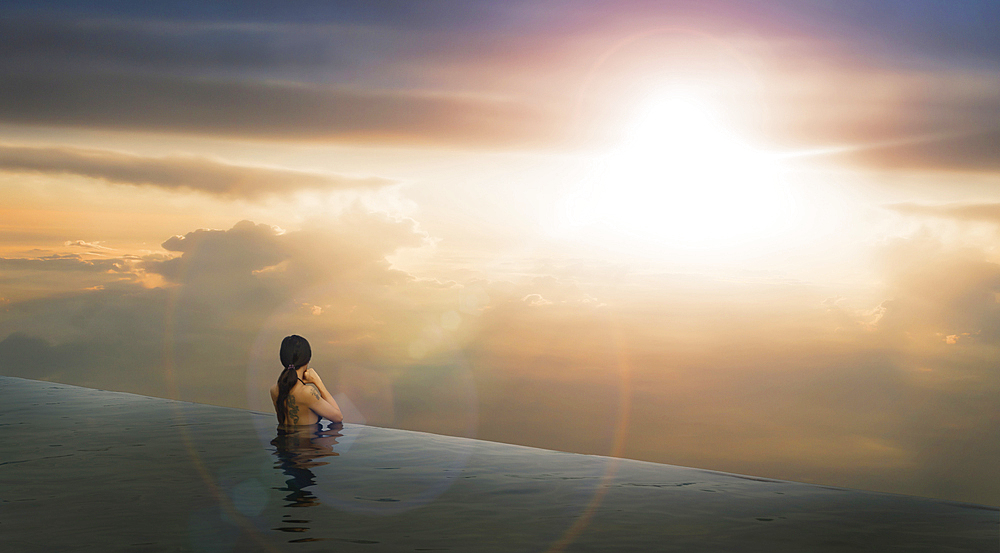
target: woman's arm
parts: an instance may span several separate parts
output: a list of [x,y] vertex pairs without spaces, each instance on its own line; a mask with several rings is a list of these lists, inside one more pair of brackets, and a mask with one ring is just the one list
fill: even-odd
[[325,386],[322,380],[316,372],[312,368],[308,368],[303,375],[303,381],[311,386],[307,386],[311,392],[310,396],[313,401],[307,406],[318,415],[334,422],[338,423],[343,421],[343,416],[338,404]]
[[327,389],[319,375],[314,369],[310,367],[305,372],[303,378],[303,382],[314,384],[318,389],[323,399],[329,402],[335,402],[332,396]]

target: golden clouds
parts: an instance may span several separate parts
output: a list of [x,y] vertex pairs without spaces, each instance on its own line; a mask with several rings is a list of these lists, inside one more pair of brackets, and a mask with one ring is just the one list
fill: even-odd
[[[0,362],[5,373],[168,395],[153,383],[163,374],[163,347],[171,353],[180,398],[267,409],[266,387],[275,377],[275,344],[292,330],[312,340],[317,365],[367,422],[600,454],[620,443],[629,457],[769,476],[987,502],[998,490],[971,483],[987,478],[988,465],[961,463],[933,453],[948,433],[989,438],[991,429],[977,413],[990,408],[993,394],[979,393],[943,418],[930,406],[959,400],[975,389],[1000,391],[989,357],[1000,321],[992,298],[1000,270],[980,257],[955,254],[933,242],[903,241],[883,249],[887,300],[879,317],[848,307],[850,298],[824,302],[827,292],[811,285],[777,281],[741,282],[617,270],[613,279],[593,277],[584,266],[553,264],[504,280],[444,281],[405,273],[385,261],[398,248],[423,246],[428,237],[413,220],[356,207],[330,220],[290,232],[245,220],[226,230],[200,229],[165,240],[164,247],[179,257],[133,260],[116,270],[120,285],[87,291],[89,283],[68,275],[79,287],[71,294],[9,304],[0,322]],[[32,269],[31,279],[48,263],[79,271],[80,259],[46,260],[6,260]],[[944,492],[932,483],[960,464],[970,477]],[[134,282],[142,270],[165,276],[170,288],[146,289]],[[977,458],[986,459],[991,441],[964,444]],[[14,362],[32,356],[45,362],[28,368]],[[629,421],[617,435],[620,417]],[[95,352],[114,351],[121,359]]]
[[[1000,331],[1000,274],[992,225],[1000,220],[996,192],[963,184],[961,204],[938,174],[976,171],[981,184],[997,173],[1000,83],[989,68],[872,54],[843,27],[819,37],[793,30],[788,20],[757,22],[760,34],[746,32],[752,9],[697,15],[678,28],[673,14],[580,8],[565,21],[519,26],[524,19],[451,32],[427,21],[339,21],[334,24],[93,19],[0,24],[0,185],[6,187],[0,226],[0,372],[268,410],[279,338],[294,332],[312,340],[317,368],[367,422],[594,453],[620,452],[639,458],[770,476],[995,502],[996,419],[1000,390],[994,362]],[[719,108],[719,133],[652,116],[636,145],[656,168],[682,169],[685,185],[664,194],[629,194],[627,158],[593,204],[614,210],[640,239],[616,241],[599,225],[574,240],[542,234],[561,197],[585,180],[593,153],[568,148],[609,144],[641,98],[674,87]],[[768,170],[756,176],[720,140],[731,133],[755,148],[800,157],[782,176],[807,205],[801,230],[762,234],[747,248],[752,222],[774,223],[784,216]],[[985,223],[975,246],[911,227],[932,219]],[[888,193],[893,179],[920,175],[930,192],[921,198],[909,180]],[[701,238],[725,228],[715,249]],[[941,451],[967,451],[967,461]],[[654,140],[668,126],[671,140]]]
[[1000,291],[1000,264],[989,261],[983,253],[970,248],[963,250],[947,247],[938,240],[918,237],[909,239],[901,239],[888,244],[884,255],[885,273],[889,276],[891,300],[884,304],[885,309],[878,322],[879,329],[888,332],[901,333],[928,341],[928,335],[967,335],[986,343],[995,343],[1000,336],[1000,305],[997,301],[997,295]]

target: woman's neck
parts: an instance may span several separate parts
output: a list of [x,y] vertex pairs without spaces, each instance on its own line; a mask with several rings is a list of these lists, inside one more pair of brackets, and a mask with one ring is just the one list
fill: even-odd
[[308,364],[303,366],[296,369],[297,378],[300,380],[304,380],[304,375],[308,368]]

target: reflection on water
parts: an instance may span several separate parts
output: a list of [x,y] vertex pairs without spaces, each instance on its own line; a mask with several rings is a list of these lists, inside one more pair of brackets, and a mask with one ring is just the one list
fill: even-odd
[[[270,442],[275,448],[273,453],[277,460],[273,466],[289,477],[285,482],[285,486],[272,488],[287,493],[284,497],[286,508],[298,508],[320,506],[321,502],[309,488],[316,485],[316,477],[311,469],[328,464],[324,458],[339,456],[332,448],[338,443],[337,438],[342,437],[342,424],[331,424],[325,431],[320,424],[307,426],[287,428],[278,427],[277,436]],[[280,526],[273,529],[281,532],[300,533],[308,532],[310,520],[301,515],[283,514]],[[308,537],[290,540],[290,542],[318,541],[318,538]]]
[[[738,551],[742,553],[818,553],[910,551],[998,552],[998,508],[818,486],[627,460],[565,453],[354,424],[275,431],[273,415],[0,377],[0,551],[187,551],[219,553],[250,551],[364,551],[369,553],[424,550],[505,553],[529,551]],[[267,425],[262,444],[255,430]]]

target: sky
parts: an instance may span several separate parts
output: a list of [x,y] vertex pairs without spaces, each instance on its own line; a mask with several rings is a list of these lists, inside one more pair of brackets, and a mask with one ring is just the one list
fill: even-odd
[[683,1],[163,2],[11,1],[0,12],[0,374],[267,411],[282,337],[298,333],[312,342],[314,366],[354,422],[830,485],[1000,505],[1000,135],[1000,4],[990,1],[736,0]]

